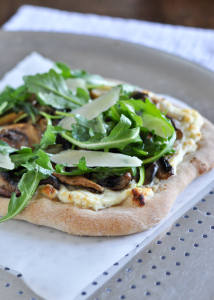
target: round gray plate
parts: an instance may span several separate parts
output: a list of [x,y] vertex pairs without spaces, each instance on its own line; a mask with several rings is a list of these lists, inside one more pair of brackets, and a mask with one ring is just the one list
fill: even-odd
[[81,68],[93,73],[97,73],[109,78],[119,79],[159,93],[167,94],[182,100],[201,112],[205,117],[214,122],[214,116],[213,112],[214,104],[213,100],[214,88],[214,73],[190,62],[175,56],[149,48],[129,43],[119,41],[96,37],[56,33],[16,32],[0,32],[0,78],[8,71],[27,55],[33,51],[37,51],[44,56],[56,61],[62,61],[67,63],[73,68]]

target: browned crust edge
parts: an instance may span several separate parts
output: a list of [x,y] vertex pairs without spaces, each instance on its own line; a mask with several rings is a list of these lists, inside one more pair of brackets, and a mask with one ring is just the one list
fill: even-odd
[[[15,219],[24,220],[36,224],[50,227],[76,235],[103,236],[115,236],[131,234],[149,229],[161,221],[169,212],[177,196],[197,177],[211,170],[214,166],[214,125],[205,119],[205,122],[202,128],[202,138],[198,143],[198,150],[185,156],[183,161],[178,167],[176,176],[172,176],[164,183],[163,187],[158,190],[153,198],[147,202],[145,206],[140,206],[130,198],[126,199],[122,204],[115,206],[96,212],[91,210],[78,208],[71,204],[65,204],[45,198],[30,203]],[[9,200],[0,196],[0,215],[6,215]]]

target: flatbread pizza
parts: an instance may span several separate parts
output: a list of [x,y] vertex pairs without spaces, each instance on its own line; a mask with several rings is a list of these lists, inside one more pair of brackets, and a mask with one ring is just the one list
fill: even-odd
[[97,75],[92,75],[82,70],[72,70],[64,63],[56,63],[48,73],[23,77],[24,84],[16,89],[7,86],[0,96],[0,198],[0,223],[13,218],[58,229],[75,235],[108,236],[126,235],[147,230],[162,220],[169,212],[177,196],[197,177],[211,170],[214,166],[213,150],[214,146],[214,126],[192,108],[182,108],[172,104],[162,97],[138,87],[113,80],[106,80]]

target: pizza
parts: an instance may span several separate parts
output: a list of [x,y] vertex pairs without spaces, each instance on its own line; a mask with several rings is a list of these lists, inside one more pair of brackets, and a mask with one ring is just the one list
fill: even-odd
[[133,85],[105,79],[97,75],[92,75],[83,70],[73,70],[63,63],[56,63],[48,73],[23,77],[24,84],[16,89],[7,86],[0,95],[0,216],[0,223],[12,219],[24,220],[39,225],[51,227],[74,235],[107,236],[127,235],[146,230],[160,222],[169,212],[177,196],[197,177],[211,170],[214,165],[213,151],[214,147],[214,126],[194,109],[178,107],[160,96]]

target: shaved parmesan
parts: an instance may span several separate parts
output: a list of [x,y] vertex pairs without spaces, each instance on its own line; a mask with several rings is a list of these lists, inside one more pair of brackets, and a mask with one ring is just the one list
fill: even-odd
[[84,89],[88,94],[88,89],[86,87],[86,83],[84,79],[78,78],[70,78],[66,80],[66,84],[69,90],[70,90],[76,94],[77,90],[77,88],[79,88]]
[[10,170],[14,169],[14,163],[12,163],[10,158],[8,153],[7,155],[6,153],[6,155],[0,153],[0,167],[3,168]]
[[[116,87],[114,88],[92,101],[84,105],[83,106],[72,111],[72,114],[79,114],[85,117],[86,119],[91,120],[98,116],[101,113],[105,111],[115,104],[118,100],[119,99],[120,87]],[[75,124],[76,122],[75,118],[73,117],[66,117],[60,121],[59,125],[63,128],[69,130],[71,129],[71,124]]]
[[93,151],[79,150],[67,150],[58,154],[52,155],[50,159],[55,163],[60,164],[67,164],[65,165],[73,168],[74,164],[78,164],[80,159],[83,157],[87,158],[86,159],[86,163],[88,167],[134,167],[141,166],[142,162],[141,160],[136,157],[133,157],[122,154],[106,152]]

